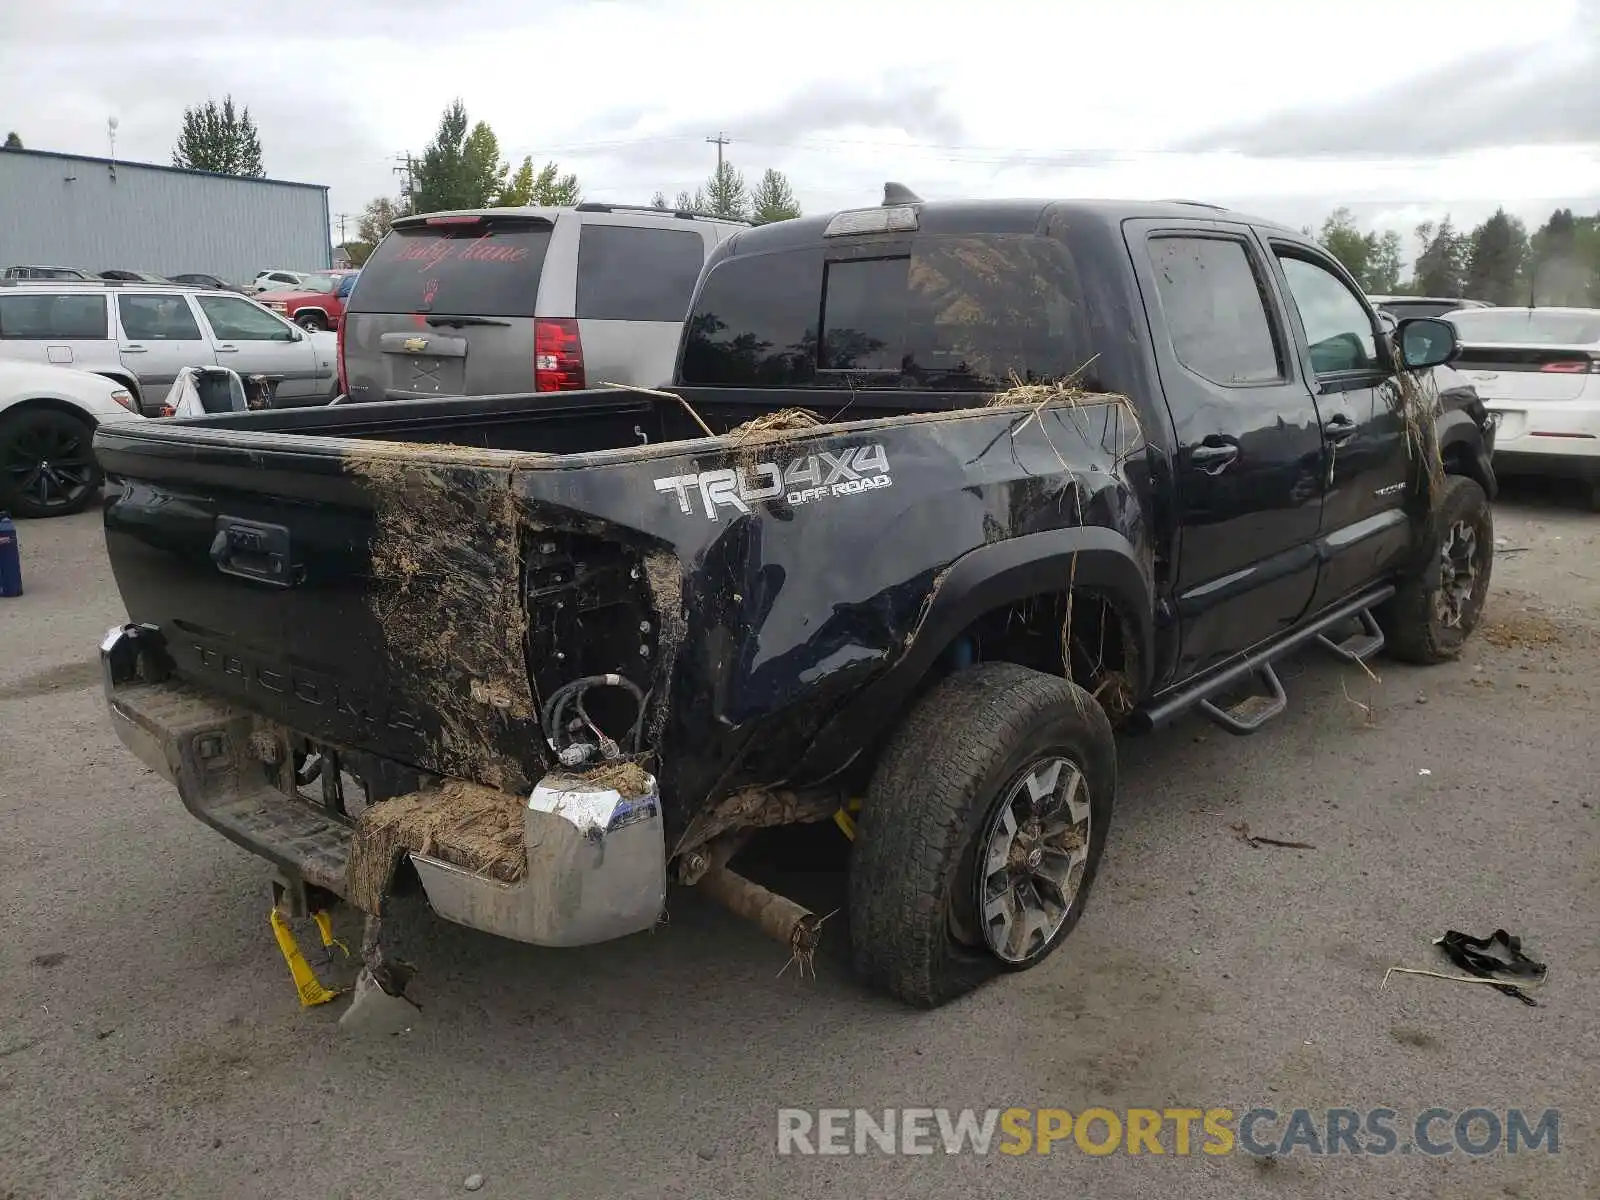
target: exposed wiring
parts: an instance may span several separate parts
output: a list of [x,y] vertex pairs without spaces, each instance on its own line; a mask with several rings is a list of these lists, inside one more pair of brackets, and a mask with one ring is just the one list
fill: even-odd
[[[629,753],[637,754],[641,748],[642,730],[647,697],[639,687],[626,677],[613,673],[584,677],[571,681],[555,691],[544,704],[541,713],[542,726],[549,748],[566,762],[564,751],[571,749],[560,744],[564,734],[586,727],[595,737],[601,754],[608,759],[620,755],[620,747],[589,716],[583,702],[583,695],[594,687],[620,687],[631,694],[636,704],[637,714],[629,735]],[[575,706],[578,720],[570,727],[563,721],[569,705]],[[580,761],[588,757],[586,751]]]

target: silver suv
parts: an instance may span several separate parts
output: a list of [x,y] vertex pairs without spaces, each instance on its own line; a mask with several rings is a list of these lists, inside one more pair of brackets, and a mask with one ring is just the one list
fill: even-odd
[[101,281],[96,283],[0,281],[0,358],[71,367],[115,379],[133,392],[144,415],[159,415],[169,388],[183,368],[222,365],[243,376],[264,375],[276,385],[276,407],[327,403],[335,394],[337,343],[333,333],[308,333],[249,299],[227,291]]
[[342,377],[350,401],[573,390],[605,381],[655,387],[670,379],[688,304],[706,258],[715,246],[747,223],[654,209],[584,202],[574,207],[493,209],[431,214],[397,221],[366,263],[348,304],[340,335]]

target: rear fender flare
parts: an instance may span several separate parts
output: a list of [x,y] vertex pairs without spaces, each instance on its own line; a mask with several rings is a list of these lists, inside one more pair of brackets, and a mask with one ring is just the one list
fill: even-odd
[[1029,534],[980,547],[957,559],[937,580],[925,612],[910,637],[905,654],[825,724],[799,768],[796,778],[815,779],[831,775],[886,733],[941,655],[978,619],[988,613],[1037,596],[1063,593],[1070,588],[1093,591],[1108,599],[1134,636],[1138,658],[1135,695],[1147,693],[1154,661],[1154,597],[1150,574],[1132,544],[1118,532],[1104,527],[1085,527]]

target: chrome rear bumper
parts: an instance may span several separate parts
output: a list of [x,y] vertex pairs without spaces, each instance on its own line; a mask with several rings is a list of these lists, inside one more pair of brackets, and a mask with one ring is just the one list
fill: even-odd
[[[162,675],[158,639],[136,625],[109,630],[100,647],[109,717],[120,740],[142,761],[174,785],[189,813],[286,873],[341,897],[348,896],[347,869],[356,828],[352,822],[297,795],[288,754],[261,757],[262,745],[284,746],[288,732],[258,715]],[[522,806],[527,866],[521,881],[507,884],[419,852],[409,855],[434,910],[446,920],[519,941],[548,946],[575,946],[613,939],[654,927],[666,898],[666,854],[661,802],[652,777],[641,795],[631,797],[573,776],[555,775],[542,780]]]

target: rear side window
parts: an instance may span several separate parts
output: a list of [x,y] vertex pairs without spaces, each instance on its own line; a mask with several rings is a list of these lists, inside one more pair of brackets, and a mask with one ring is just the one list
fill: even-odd
[[576,316],[580,319],[661,322],[681,322],[684,318],[705,258],[705,243],[698,231],[585,224],[580,235],[576,291]]
[[199,341],[202,336],[195,318],[184,297],[177,295],[120,295],[117,299],[122,329],[128,338],[138,341]]
[[1185,367],[1209,381],[1226,386],[1241,386],[1282,380],[1283,369],[1267,311],[1262,282],[1243,242],[1232,239],[1164,236],[1150,239],[1149,248],[1161,305],[1176,356]]
[[900,253],[826,260],[823,248],[729,259],[713,270],[697,300],[685,341],[683,377],[688,384],[790,386],[812,383],[982,390],[1006,385],[1013,376],[1026,381],[1064,378],[1081,369],[1095,357],[1089,319],[1070,252],[1060,242],[1036,235],[983,234],[916,236]]
[[429,313],[501,317],[534,316],[541,271],[553,227],[547,222],[496,222],[456,226],[418,226],[395,229],[381,242],[363,268],[348,308],[356,313]]
[[106,340],[108,336],[106,298],[102,295],[2,295],[0,299],[0,339]]

